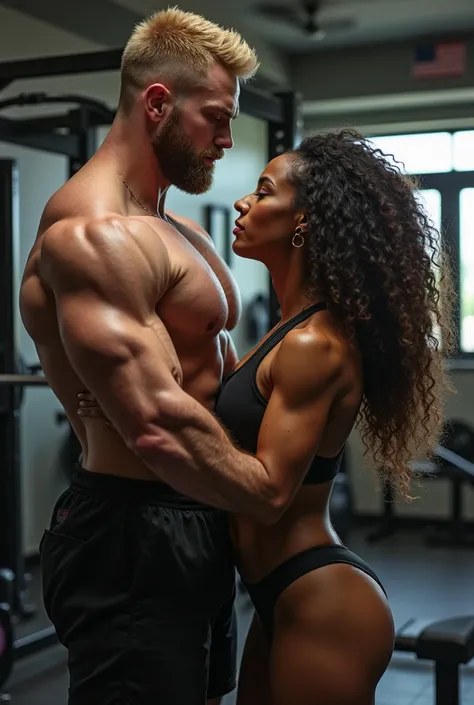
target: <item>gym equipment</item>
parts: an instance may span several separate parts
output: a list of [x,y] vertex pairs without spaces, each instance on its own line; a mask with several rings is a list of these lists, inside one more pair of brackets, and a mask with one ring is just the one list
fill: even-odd
[[[13,667],[13,637],[10,606],[11,602],[12,585],[14,578],[12,571],[3,568],[0,572],[0,687],[9,677]],[[0,694],[0,702],[8,701],[9,697],[5,694]]]
[[460,705],[460,680],[459,665],[468,663],[474,656],[474,616],[468,617],[459,617],[431,623],[425,620],[411,619],[397,631],[395,641],[395,650],[413,653],[418,659],[434,661],[435,667],[435,705]]
[[267,297],[259,293],[249,302],[244,312],[244,319],[246,331],[246,341],[248,345],[252,347],[259,343],[270,328],[269,321],[269,302]]
[[[2,603],[0,605],[0,688],[6,682],[12,672],[14,659],[13,658],[13,637],[10,610],[9,605]],[[6,702],[10,700],[9,694],[0,693],[0,702]]]
[[[442,436],[443,444],[436,447],[434,455],[434,462],[425,461],[412,464],[415,472],[423,477],[431,479],[449,479],[451,492],[450,501],[451,507],[449,524],[443,532],[429,532],[426,537],[426,542],[428,546],[474,547],[474,537],[467,532],[465,522],[463,518],[463,488],[467,485],[474,486],[474,429],[464,422],[450,419],[446,423]],[[393,489],[385,482],[383,488],[384,505],[382,518],[376,529],[368,534],[367,538],[368,542],[377,542],[395,533],[398,526],[398,521],[394,509],[394,498]]]
[[[70,175],[74,174],[92,156],[96,149],[95,130],[97,126],[111,124],[116,112],[100,101],[77,95],[49,96],[43,93],[31,93],[3,101],[3,106],[66,102],[78,104],[80,107],[60,115],[50,115],[20,120],[1,117],[0,122],[0,140],[62,154],[70,159]],[[297,140],[297,131],[302,122],[300,97],[293,92],[272,93],[250,85],[242,85],[240,95],[240,111],[251,116],[268,122],[269,160],[295,144]],[[120,70],[122,48],[104,51],[58,56],[41,57],[0,63],[0,91],[16,80]],[[137,14],[137,21],[143,19]]]
[[[37,650],[57,643],[57,636],[52,626],[17,640],[13,639],[12,616],[28,617],[34,614],[34,606],[28,605],[21,536],[20,458],[18,450],[8,455],[8,448],[3,447],[3,462],[0,475],[2,507],[8,509],[6,526],[0,533],[1,542],[0,567],[0,689],[7,680],[12,670],[14,661],[29,655]],[[8,439],[14,448],[18,448],[18,423],[19,407],[18,400],[22,398],[17,391],[29,386],[49,386],[43,375],[27,374],[0,374],[0,391],[9,393],[11,404],[10,408],[0,408],[0,429],[3,433],[2,439]],[[8,700],[8,695],[4,694],[0,696],[0,702]],[[40,366],[36,365],[29,370],[40,370]],[[10,437],[5,433],[5,429],[9,429]]]
[[[14,614],[24,617],[32,616],[34,608],[28,603],[25,576],[24,562],[21,546],[21,504],[19,434],[19,413],[20,407],[18,400],[22,398],[15,392],[28,386],[48,386],[46,379],[42,376],[27,374],[22,375],[8,374],[0,374],[0,392],[9,394],[11,403],[10,408],[0,408],[0,437],[4,444],[2,450],[3,460],[0,477],[0,489],[2,514],[5,524],[3,529],[0,533],[0,565],[3,570],[10,570],[14,574],[10,606]],[[8,453],[8,443],[13,452]]]

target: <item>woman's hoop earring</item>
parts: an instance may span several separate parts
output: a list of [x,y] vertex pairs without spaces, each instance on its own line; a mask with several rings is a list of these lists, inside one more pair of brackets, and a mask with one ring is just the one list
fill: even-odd
[[301,233],[301,228],[298,226],[295,231],[295,233],[292,239],[292,245],[297,248],[301,248],[304,245],[305,241],[304,237]]

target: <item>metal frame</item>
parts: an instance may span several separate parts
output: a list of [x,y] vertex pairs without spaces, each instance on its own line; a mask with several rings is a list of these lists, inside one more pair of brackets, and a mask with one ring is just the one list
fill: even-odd
[[[96,52],[68,55],[44,57],[33,59],[19,60],[0,63],[0,91],[16,80],[84,73],[120,70],[122,49]],[[285,122],[285,101],[278,95],[273,95],[244,83],[241,88],[240,99],[241,110],[247,114],[257,118],[278,123]],[[106,120],[103,124],[108,124]]]
[[[0,515],[9,529],[0,531],[0,568],[8,568],[14,573],[15,577],[12,587],[12,608],[15,613],[25,616],[29,613],[25,598],[24,559],[22,551],[21,488],[19,408],[21,404],[21,392],[18,386],[0,386],[0,447],[2,455],[2,462],[0,468]],[[0,321],[2,334],[0,340],[0,369],[17,370],[16,336],[14,311],[15,291],[15,275],[12,265],[14,258],[14,234],[17,229],[15,201],[18,198],[16,164],[13,160],[0,160],[0,185],[3,217],[0,223],[0,298],[2,302]]]
[[[112,124],[116,112],[101,103],[78,95],[49,97],[42,93],[25,94],[0,102],[0,109],[14,105],[29,105],[50,102],[62,102],[77,103],[80,107],[65,114],[27,120],[0,118],[0,140],[69,156],[69,173],[71,177],[94,153],[97,145],[94,126]],[[105,51],[19,60],[0,63],[0,91],[18,80],[74,74],[120,70],[122,49],[114,49]],[[294,93],[273,94],[243,83],[240,95],[240,111],[269,123],[269,159],[279,153],[274,151],[282,141],[293,146],[296,132],[298,98]],[[63,134],[66,127],[68,134]]]
[[69,175],[72,176],[95,153],[97,146],[95,126],[112,122],[115,114],[106,104],[81,95],[72,94],[49,96],[44,93],[28,93],[0,101],[0,110],[14,106],[37,105],[48,103],[76,103],[79,107],[62,114],[36,118],[16,119],[0,117],[0,140],[32,148],[40,149],[69,157]]
[[[226,205],[221,205],[207,204],[204,209],[205,229],[218,248],[219,253],[229,267],[231,266],[232,253],[231,238],[231,213],[230,208]],[[221,215],[224,222],[223,226],[224,230],[224,242],[220,242],[219,234],[215,232],[214,222],[214,218],[217,213]]]

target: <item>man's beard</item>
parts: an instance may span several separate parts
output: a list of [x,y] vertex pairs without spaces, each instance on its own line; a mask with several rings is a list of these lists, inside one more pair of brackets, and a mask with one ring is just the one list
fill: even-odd
[[191,140],[183,131],[180,119],[179,112],[175,109],[159,134],[155,136],[152,142],[153,149],[163,176],[173,185],[184,192],[195,195],[204,193],[211,188],[214,174],[214,167],[207,166],[204,162],[204,157],[219,158],[223,156],[222,150],[215,149],[212,153],[208,150],[204,152],[197,152]]

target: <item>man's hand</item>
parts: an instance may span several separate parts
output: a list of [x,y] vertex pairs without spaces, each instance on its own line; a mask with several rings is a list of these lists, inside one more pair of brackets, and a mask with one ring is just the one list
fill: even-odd
[[112,429],[113,427],[94,397],[89,392],[85,391],[78,394],[77,398],[78,402],[77,414],[82,418],[98,419],[103,421],[104,425]]

